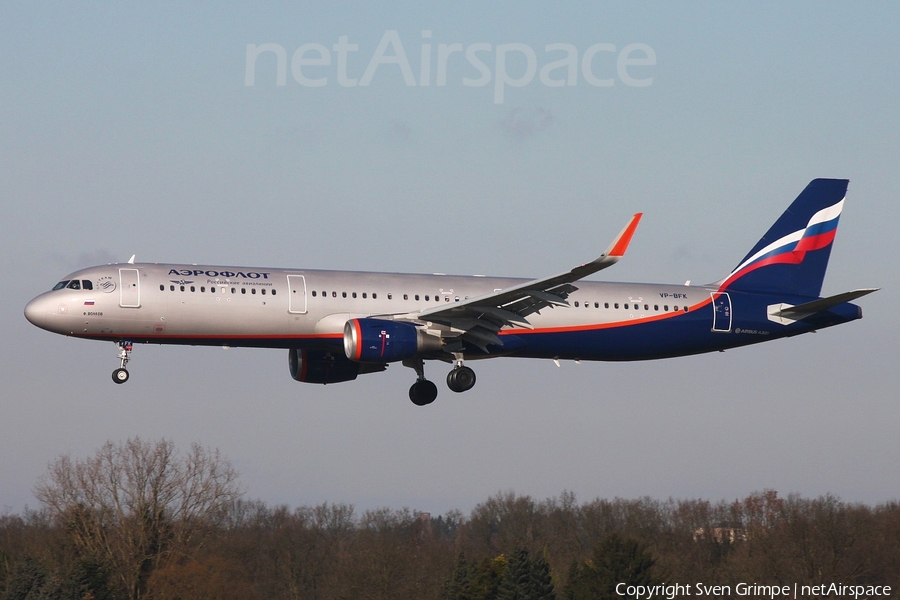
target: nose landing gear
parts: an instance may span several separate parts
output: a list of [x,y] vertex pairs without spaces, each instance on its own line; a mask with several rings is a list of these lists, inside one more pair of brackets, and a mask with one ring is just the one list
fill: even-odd
[[130,356],[133,346],[132,342],[128,341],[119,341],[117,343],[118,353],[117,358],[121,360],[120,367],[112,372],[112,379],[115,383],[120,384],[125,383],[129,378],[129,373],[125,368],[130,359]]

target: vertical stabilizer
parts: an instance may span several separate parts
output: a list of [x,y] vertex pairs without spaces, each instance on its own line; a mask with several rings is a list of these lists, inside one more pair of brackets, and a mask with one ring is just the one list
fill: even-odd
[[815,179],[810,183],[733,271],[719,284],[720,290],[793,294],[798,296],[819,297],[849,181],[844,179]]

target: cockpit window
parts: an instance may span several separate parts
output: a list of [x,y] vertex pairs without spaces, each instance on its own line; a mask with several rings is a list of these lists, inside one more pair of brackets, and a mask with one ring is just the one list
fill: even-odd
[[81,285],[79,280],[71,280],[68,285],[67,287],[68,289],[79,290],[81,289]]
[[60,282],[53,287],[53,291],[59,290],[64,288],[70,283],[69,280],[65,280]]
[[89,280],[82,280],[82,289],[87,290],[92,290],[93,288],[92,282]]

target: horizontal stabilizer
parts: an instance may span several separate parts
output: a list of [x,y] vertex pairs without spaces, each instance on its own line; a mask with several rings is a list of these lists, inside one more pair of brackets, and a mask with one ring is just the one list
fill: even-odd
[[881,288],[863,288],[797,305],[781,304],[769,305],[768,312],[769,319],[786,325],[814,314],[826,311],[834,307],[851,301],[874,292]]

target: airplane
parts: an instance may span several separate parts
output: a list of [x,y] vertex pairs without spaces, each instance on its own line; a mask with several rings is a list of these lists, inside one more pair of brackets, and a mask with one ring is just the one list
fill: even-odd
[[718,351],[811,332],[861,318],[861,308],[850,302],[878,289],[868,287],[822,298],[820,293],[849,181],[845,179],[814,179],[732,271],[720,281],[708,285],[587,282],[584,278],[617,263],[624,255],[643,213],[636,213],[600,257],[562,273],[535,280],[509,278],[147,263],[120,263],[91,267],[71,273],[27,304],[24,315],[33,325],[61,335],[116,343],[120,365],[111,375],[114,383],[126,383],[134,343],[289,349],[289,374],[299,382],[325,384],[354,380],[360,375],[383,371],[392,363],[400,363],[417,373],[408,397],[419,407],[435,401],[438,387],[424,376],[424,360],[437,360],[452,364],[446,382],[452,392],[465,392],[474,386],[477,377],[466,361],[504,356],[579,361],[628,361],[666,358]]

